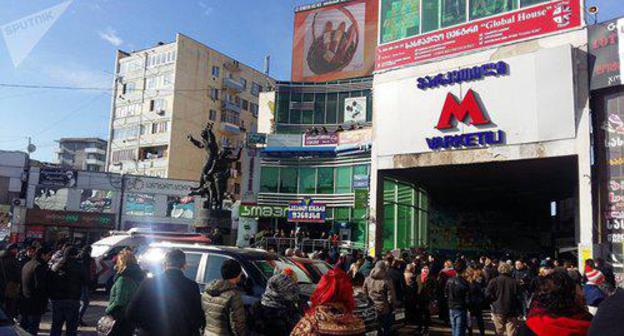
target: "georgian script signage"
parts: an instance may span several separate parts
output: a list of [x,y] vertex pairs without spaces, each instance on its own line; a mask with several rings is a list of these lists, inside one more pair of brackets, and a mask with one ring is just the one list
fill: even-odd
[[294,202],[289,204],[288,211],[288,222],[314,223],[324,223],[326,215],[326,205],[321,203],[315,203],[311,198],[306,198],[298,202]]
[[317,134],[319,135],[305,134],[303,136],[303,146],[334,146],[338,144],[338,134],[333,133],[331,134]]
[[249,204],[241,203],[239,210],[239,217],[258,218],[262,217],[273,218],[283,218],[287,217],[288,207],[270,206],[263,206],[255,204]]
[[432,76],[421,77],[417,79],[419,89],[423,90],[445,86],[480,80],[486,77],[496,77],[506,75],[509,73],[509,68],[508,64],[502,61],[495,63],[488,63],[478,66],[450,71],[446,73],[442,73]]
[[30,225],[52,226],[71,227],[88,227],[106,229],[113,229],[115,226],[115,220],[113,214],[94,213],[86,212],[58,211],[34,209],[28,209],[27,211],[26,222]]

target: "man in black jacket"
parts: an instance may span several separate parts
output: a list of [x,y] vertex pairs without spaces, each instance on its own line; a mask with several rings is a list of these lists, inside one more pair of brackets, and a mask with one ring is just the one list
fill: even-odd
[[38,334],[41,317],[46,311],[48,302],[48,293],[47,286],[50,279],[48,266],[47,264],[52,255],[52,250],[47,247],[41,247],[36,250],[34,258],[27,262],[22,269],[21,275],[22,283],[22,296],[23,294],[21,309],[22,319],[20,323],[21,327],[31,334],[36,335]]
[[455,277],[450,277],[446,283],[445,290],[445,296],[447,300],[449,309],[450,321],[453,336],[465,336],[467,325],[467,313],[470,300],[470,287],[468,282],[463,276],[465,269],[465,265],[461,262],[456,262],[454,268],[457,273]]
[[60,336],[62,333],[63,324],[66,324],[66,336],[76,336],[77,334],[79,319],[80,298],[82,293],[82,287],[86,282],[86,278],[81,266],[77,258],[78,251],[75,247],[70,246],[65,248],[62,258],[52,265],[50,297],[52,302],[52,324],[50,334],[52,336]]
[[143,335],[156,336],[176,335],[181,336],[200,336],[200,330],[205,327],[205,317],[201,304],[200,290],[196,282],[185,277],[182,271],[186,262],[185,253],[178,249],[174,249],[167,253],[165,260],[165,272],[153,278],[149,278],[142,282],[130,303],[126,312],[127,319],[137,325]]
[[503,335],[512,336],[516,335],[516,331],[518,322],[518,317],[522,311],[521,296],[522,292],[518,281],[511,277],[512,270],[512,266],[506,263],[501,263],[498,268],[499,276],[489,282],[486,292],[486,297],[492,301],[492,319],[494,323],[497,335]]

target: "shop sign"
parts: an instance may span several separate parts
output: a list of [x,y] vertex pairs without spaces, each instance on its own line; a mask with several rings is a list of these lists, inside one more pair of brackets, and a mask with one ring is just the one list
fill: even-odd
[[184,195],[189,194],[190,188],[198,186],[196,182],[157,178],[135,177],[126,177],[125,187],[127,192],[136,192],[158,194],[165,194]]
[[293,202],[289,204],[288,211],[288,222],[314,223],[324,223],[326,216],[326,205],[322,203],[315,203],[311,198],[306,198],[298,202]]
[[623,38],[624,30],[624,19],[620,18],[602,23],[589,26],[588,30],[590,63],[591,69],[591,89],[594,90],[608,87],[621,85],[622,63],[621,61],[624,50],[620,46],[620,42]]
[[106,229],[114,229],[114,214],[108,214],[83,212],[61,211],[33,209],[28,209],[26,219],[26,223],[33,225],[51,226],[70,227],[94,227]]
[[483,19],[475,20],[453,27],[432,32],[408,37],[404,39],[378,46],[375,67],[376,71],[389,69],[401,66],[428,61],[453,55],[477,51],[483,49],[534,38],[549,34],[560,32],[582,26],[580,0],[558,0]]
[[62,167],[43,167],[40,169],[39,180],[39,186],[46,187],[59,187],[70,188],[76,185],[77,178],[77,174],[76,170],[70,168]]
[[338,135],[339,138],[338,143],[340,145],[351,145],[366,144],[371,143],[372,139],[372,128],[362,128],[364,129],[352,130],[348,130],[343,132],[339,132]]
[[[468,125],[472,125],[481,126],[491,124],[491,121],[482,108],[473,90],[468,90],[468,92],[460,104],[454,95],[449,93],[444,104],[440,118],[435,128],[439,130],[447,130],[455,128],[454,121],[460,121]],[[504,144],[505,140],[505,133],[500,130],[496,131],[485,131],[455,135],[449,135],[426,138],[427,146],[433,150],[442,149],[470,147]]]
[[369,187],[369,175],[365,174],[357,174],[353,175],[353,188],[356,189],[362,189],[360,188],[368,189]]
[[283,218],[287,217],[288,207],[270,206],[263,206],[255,204],[249,204],[241,203],[239,210],[239,216],[242,217],[258,218],[262,217],[271,218]]
[[432,76],[421,77],[417,79],[417,87],[422,90],[437,88],[443,86],[451,85],[480,80],[486,77],[496,77],[506,75],[509,73],[509,68],[508,64],[502,61],[495,63],[488,63],[478,66],[450,71],[446,73],[442,73]]
[[338,144],[338,135],[334,133],[330,134],[318,134],[320,135],[304,134],[303,137],[303,142],[304,146],[334,146]]

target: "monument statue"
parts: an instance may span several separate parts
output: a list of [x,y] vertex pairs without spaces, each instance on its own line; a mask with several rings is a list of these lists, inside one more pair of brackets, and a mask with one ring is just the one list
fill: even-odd
[[204,209],[215,209],[222,210],[222,205],[227,186],[227,181],[230,176],[230,164],[240,159],[242,148],[240,148],[238,154],[232,158],[232,151],[226,148],[219,150],[213,130],[213,124],[209,122],[201,133],[201,140],[197,140],[190,133],[187,138],[193,145],[200,149],[204,149],[206,153],[206,160],[202,170],[198,187],[192,188],[188,196],[200,196],[206,198],[204,205]]

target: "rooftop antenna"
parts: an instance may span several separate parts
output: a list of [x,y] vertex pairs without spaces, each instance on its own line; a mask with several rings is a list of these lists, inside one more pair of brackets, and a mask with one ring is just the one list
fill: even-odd
[[270,72],[270,60],[271,56],[270,55],[266,55],[265,57],[264,66],[264,73],[268,76]]

